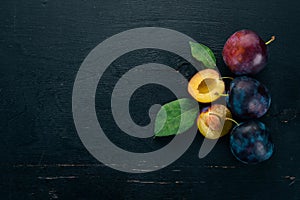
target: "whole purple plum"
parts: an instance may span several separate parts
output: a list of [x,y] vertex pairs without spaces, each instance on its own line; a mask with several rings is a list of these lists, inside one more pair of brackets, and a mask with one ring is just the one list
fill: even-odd
[[262,162],[269,159],[272,155],[274,150],[274,145],[271,139],[270,133],[266,127],[263,123],[256,120],[250,120],[252,121],[243,122],[237,126],[233,129],[230,135],[230,145],[231,151],[236,159],[244,163],[249,164],[254,164]]
[[262,70],[265,66],[267,62],[268,58],[267,49],[267,44],[275,39],[274,35],[271,40],[266,43],[254,32],[250,30],[241,30],[236,32],[231,36],[228,39],[224,46],[222,54],[223,55],[223,59],[225,63],[234,74],[238,75],[255,74]]
[[271,97],[267,88],[261,83],[255,79],[245,76],[241,76],[236,78],[230,83],[230,87],[227,98],[226,97],[228,107],[231,111],[233,115],[242,119],[250,119],[259,118],[263,116],[268,110],[270,106],[271,102]]

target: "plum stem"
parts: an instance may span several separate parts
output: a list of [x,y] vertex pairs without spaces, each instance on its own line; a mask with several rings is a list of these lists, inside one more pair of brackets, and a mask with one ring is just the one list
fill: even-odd
[[235,78],[231,77],[221,77],[220,80],[226,79],[230,79],[233,80]]
[[[226,122],[227,121],[230,121],[234,123],[238,126],[239,126],[239,123],[236,121],[234,119],[225,117]],[[211,113],[210,111],[209,115],[213,115],[218,117],[220,121],[222,121],[220,116],[214,113]]]
[[219,96],[226,97],[230,95],[228,94],[222,94],[217,93],[215,94]]
[[239,123],[233,119],[231,118],[225,118],[225,120],[233,122],[238,126],[239,126]]
[[265,43],[267,45],[274,41],[275,40],[275,36],[272,36],[270,40]]

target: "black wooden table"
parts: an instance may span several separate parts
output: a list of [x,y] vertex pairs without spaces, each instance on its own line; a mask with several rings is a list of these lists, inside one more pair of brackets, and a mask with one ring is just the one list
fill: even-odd
[[[300,69],[299,36],[300,1],[267,0],[261,1],[189,1],[119,1],[81,0],[64,1],[54,0],[4,0],[0,6],[0,100],[1,112],[0,129],[1,137],[0,191],[1,199],[272,199],[300,199],[300,140],[299,107],[300,103],[299,86]],[[257,32],[267,41],[271,35],[276,35],[277,39],[270,47],[270,57],[268,67],[255,77],[268,87],[272,96],[272,105],[268,114],[261,119],[269,128],[276,148],[273,157],[268,161],[258,165],[247,166],[235,160],[231,154],[228,145],[228,136],[221,139],[207,157],[199,159],[197,155],[203,138],[199,133],[189,149],[180,159],[163,169],[154,172],[142,174],[133,174],[120,172],[105,166],[90,155],[79,139],[74,124],[72,114],[72,89],[77,72],[84,59],[95,46],[110,36],[129,29],[148,26],[169,28],[181,32],[210,47],[215,53],[219,70],[225,76],[231,76],[230,72],[223,63],[221,55],[222,48],[228,36],[237,30],[247,28]],[[163,63],[176,69],[180,68],[182,73],[191,73],[189,64],[172,54],[156,50],[144,50],[133,52],[115,61],[106,72],[96,96],[98,118],[101,118],[104,129],[113,142],[131,151],[144,152],[161,147],[167,143],[170,139],[146,140],[124,136],[113,122],[109,108],[111,88],[122,75],[132,67],[147,62]],[[174,101],[174,96],[167,90],[158,86],[152,85],[138,90],[133,97],[132,116],[141,125],[149,123],[149,119],[145,116],[151,103]],[[158,94],[156,100],[147,97],[151,91],[153,95]]]

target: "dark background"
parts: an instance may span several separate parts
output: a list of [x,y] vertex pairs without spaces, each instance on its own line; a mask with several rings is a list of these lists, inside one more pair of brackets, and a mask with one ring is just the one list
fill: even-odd
[[[218,1],[214,0],[198,1],[194,0],[178,1],[141,1],[57,0],[3,0],[0,5],[0,135],[0,195],[2,199],[199,199],[300,199],[300,128],[299,107],[300,103],[299,86],[299,65],[300,61],[299,38],[300,1],[255,0],[247,1]],[[201,161],[197,156],[203,137],[199,134],[187,152],[178,160],[162,170],[145,174],[129,174],[116,171],[101,164],[90,155],[82,144],[76,132],[72,117],[71,98],[74,79],[82,61],[95,46],[110,36],[129,29],[147,26],[164,27],[179,31],[210,47],[216,54],[219,70],[225,76],[232,75],[222,61],[221,52],[226,39],[235,31],[246,28],[256,31],[263,39],[268,40],[272,34],[278,38],[269,47],[270,57],[268,67],[255,77],[268,87],[272,96],[272,105],[268,114],[261,119],[270,129],[276,149],[274,155],[269,161],[253,166],[247,166],[235,160],[229,151],[228,136],[221,139],[210,154]],[[164,145],[169,139],[146,141],[118,135],[122,135],[114,123],[110,123],[109,101],[105,97],[111,93],[110,89],[118,78],[131,67],[148,61],[163,63],[178,69],[188,77],[194,73],[189,64],[174,55],[154,50],[133,52],[118,59],[106,72],[102,87],[97,92],[97,111],[103,122],[107,135],[112,134],[112,140],[119,145],[135,151],[145,152]],[[157,86],[150,85],[138,90],[132,99],[132,116],[140,124],[147,124],[147,118],[143,117],[152,103],[163,103],[174,99],[170,92]],[[158,94],[154,102],[147,94]]]

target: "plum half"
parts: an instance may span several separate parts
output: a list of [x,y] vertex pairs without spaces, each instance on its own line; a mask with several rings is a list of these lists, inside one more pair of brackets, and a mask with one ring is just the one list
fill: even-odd
[[224,81],[220,78],[220,74],[215,70],[211,69],[204,69],[206,70],[202,70],[195,74],[189,82],[188,87],[188,91],[191,96],[199,102],[204,103],[209,103],[214,101],[220,98],[221,94],[223,94],[225,90],[225,86]]
[[[238,75],[255,74],[261,71],[265,66],[267,62],[268,58],[267,49],[267,44],[271,42],[269,41],[266,43],[260,38],[258,34],[250,30],[241,30],[236,32],[231,36],[229,37],[224,46],[222,54],[223,55],[223,59],[225,63],[234,74]],[[273,36],[271,40],[273,41],[275,37]]]
[[209,139],[217,139],[227,134],[231,130],[232,126],[232,121],[227,120],[232,118],[232,116],[230,111],[226,106],[219,104],[215,104],[210,107],[203,108],[197,120],[197,125],[200,132],[203,136]]

